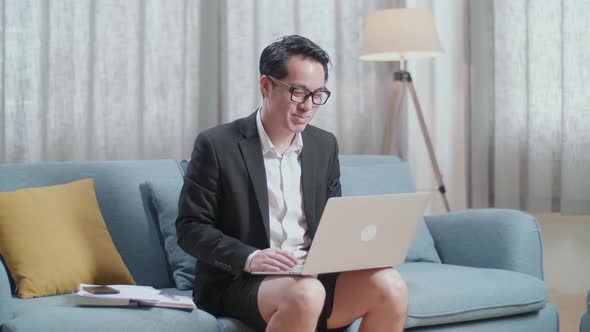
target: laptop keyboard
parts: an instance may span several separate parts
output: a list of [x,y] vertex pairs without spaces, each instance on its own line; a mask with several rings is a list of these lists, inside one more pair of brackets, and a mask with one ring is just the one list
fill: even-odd
[[303,268],[303,265],[301,264],[297,264],[299,265],[296,265],[292,268],[287,271],[298,272],[302,272]]

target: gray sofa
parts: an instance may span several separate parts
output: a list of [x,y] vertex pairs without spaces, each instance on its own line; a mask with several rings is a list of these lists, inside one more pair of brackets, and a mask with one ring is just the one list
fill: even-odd
[[[518,211],[493,209],[463,211],[425,217],[419,228],[405,263],[397,267],[407,282],[409,289],[409,315],[405,326],[410,331],[558,331],[559,321],[556,306],[548,302],[543,278],[542,247],[538,225],[530,215]],[[117,249],[138,284],[149,285],[177,294],[191,295],[190,283],[194,269],[194,259],[179,251],[171,236],[179,191],[182,184],[183,164],[172,160],[152,161],[68,162],[0,165],[0,191],[11,191],[21,188],[59,184],[85,178],[94,178],[100,208]],[[98,308],[76,307],[72,302],[72,295],[63,295],[24,300],[16,297],[8,271],[0,263],[0,331],[203,331],[252,331],[247,326],[233,319],[215,317],[201,310],[189,312],[159,308]],[[414,192],[409,165],[395,157],[381,156],[340,155],[343,195],[352,195]],[[357,331],[358,320],[348,331]]]

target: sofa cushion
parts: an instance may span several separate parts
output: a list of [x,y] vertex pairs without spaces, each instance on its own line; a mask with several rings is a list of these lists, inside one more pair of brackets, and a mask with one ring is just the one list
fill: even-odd
[[[185,331],[218,332],[217,322],[215,317],[204,311],[196,309],[191,312],[164,308],[152,308],[82,307],[74,306],[73,295],[62,295],[27,300],[19,299],[14,300],[15,318],[2,326],[3,331],[17,332],[22,331],[94,331],[98,332],[117,331]],[[191,296],[190,292],[177,292],[175,294]],[[174,293],[174,290],[166,290],[167,293]]]
[[218,326],[220,332],[256,332],[256,330],[239,320],[232,318],[224,317],[218,318]]
[[[353,161],[355,166],[346,166],[346,158],[341,157],[342,162],[341,169],[341,178],[342,192],[343,196],[375,195],[384,194],[410,193],[415,192],[410,172],[407,163],[400,161],[395,157],[377,159],[377,164],[358,165],[362,160],[357,158]],[[426,262],[441,263],[440,258],[436,250],[434,241],[423,219],[418,225],[415,236],[406,258],[406,262]],[[367,157],[369,162],[372,159]]]
[[[557,307],[550,302],[542,309],[532,313],[481,320],[464,322],[460,322],[442,325],[428,326],[413,328],[407,331],[424,332],[465,332],[469,331],[486,332],[508,331],[529,332],[554,332],[559,330],[559,320]],[[247,326],[243,323],[232,318],[223,317],[218,319],[218,323],[220,332],[254,332],[255,330]],[[362,319],[358,319],[349,327],[342,332],[358,332]],[[581,331],[586,332],[586,330]]]
[[146,183],[157,215],[157,221],[163,240],[166,253],[175,284],[178,289],[185,290],[192,289],[195,273],[196,258],[190,255],[180,248],[177,242],[177,236],[175,223],[178,213],[178,203],[180,192],[182,185],[182,177],[175,178],[177,179],[157,180],[153,180]]
[[189,161],[187,160],[183,160],[179,162],[183,176],[185,175],[188,167]]
[[15,282],[20,297],[27,298],[75,292],[80,283],[109,284],[133,284],[134,281],[113,243],[105,224],[97,202],[93,179],[86,179],[60,185],[23,189],[12,192],[0,192],[0,252]]
[[419,263],[406,263],[397,267],[407,284],[409,292],[408,318],[405,327],[424,326],[491,318],[518,314],[540,310],[545,306],[547,297],[546,288],[542,280],[522,273],[503,270],[465,267],[453,265],[418,262]]
[[146,181],[181,177],[180,165],[175,160],[131,160],[129,161],[88,161],[33,163],[29,164],[0,164],[0,191],[13,191],[21,188],[53,185],[88,178],[94,178],[97,199],[105,222],[117,249],[137,284],[152,286],[158,288],[174,286],[157,224],[149,210],[151,205],[147,191],[142,186]]
[[441,263],[441,260],[435,248],[435,244],[433,238],[426,225],[423,219],[417,225],[416,233],[413,241],[409,249],[406,257],[405,262],[420,262]]
[[[461,322],[439,325],[415,327],[405,331],[412,332],[497,332],[501,331],[518,332],[554,332],[559,331],[559,314],[556,306],[552,303],[548,303],[541,310],[524,314],[472,321]],[[357,332],[363,319],[359,319],[343,332]],[[228,330],[224,332],[241,332],[241,330]]]

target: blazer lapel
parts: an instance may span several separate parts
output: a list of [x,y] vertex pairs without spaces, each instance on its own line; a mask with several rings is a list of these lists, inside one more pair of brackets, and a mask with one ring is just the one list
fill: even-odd
[[254,191],[260,212],[268,243],[270,246],[269,213],[268,193],[266,183],[266,174],[260,141],[256,125],[256,112],[244,120],[245,121],[241,131],[246,138],[238,143],[242,156],[246,165],[247,169]]
[[314,184],[316,183],[314,174],[314,163],[317,159],[316,150],[312,142],[306,141],[307,135],[305,129],[302,133],[303,144],[303,148],[301,152],[302,189],[305,215],[310,236],[314,236],[318,222],[315,217],[315,189]]

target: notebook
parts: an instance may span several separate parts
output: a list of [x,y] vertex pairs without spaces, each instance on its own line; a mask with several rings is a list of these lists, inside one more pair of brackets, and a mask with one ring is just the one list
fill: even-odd
[[193,310],[195,305],[191,297],[168,294],[149,286],[123,285],[107,285],[119,291],[119,294],[93,294],[83,290],[83,287],[90,286],[96,286],[89,284],[80,284],[78,292],[74,293],[74,299],[76,304],[80,306],[139,306],[160,307],[181,309],[188,310]]

